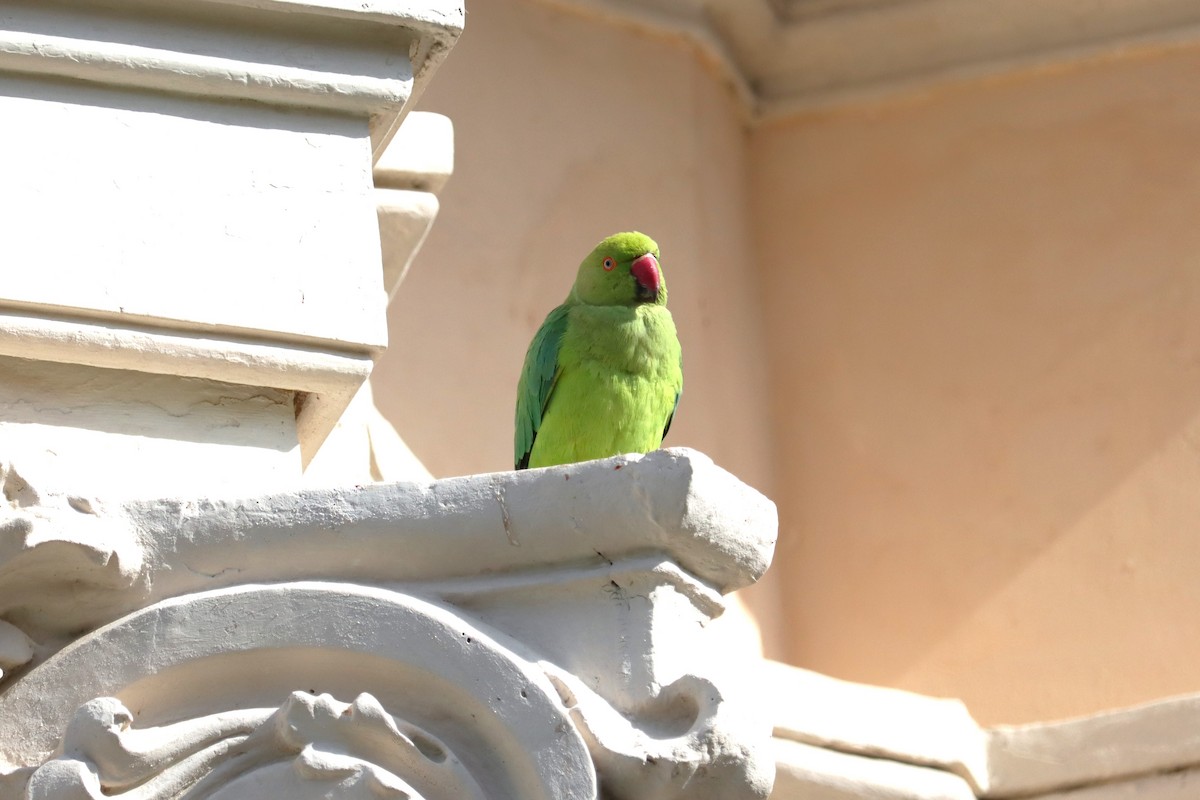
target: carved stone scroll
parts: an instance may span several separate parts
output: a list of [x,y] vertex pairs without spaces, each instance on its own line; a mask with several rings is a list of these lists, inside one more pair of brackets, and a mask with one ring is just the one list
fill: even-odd
[[[29,661],[0,690],[0,794],[12,786],[48,797],[118,797],[129,800],[254,797],[259,785],[273,787],[265,796],[302,797],[329,783],[329,797],[469,797],[476,786],[481,797],[669,800],[765,798],[773,779],[769,725],[746,697],[729,653],[715,659],[709,623],[723,611],[722,595],[755,580],[768,564],[776,528],[773,505],[699,454],[678,450],[545,469],[426,482],[308,490],[249,498],[175,498],[79,508],[51,495],[5,511],[14,522],[0,556],[0,640]],[[300,738],[281,738],[275,725],[305,710],[313,718],[354,717],[350,727],[322,723]],[[457,788],[443,792],[418,754],[444,751]]]
[[374,697],[363,694],[347,705],[326,694],[316,696],[294,691],[277,710],[255,709],[219,713],[156,728],[132,728],[133,714],[115,697],[98,698],[82,705],[73,716],[64,735],[61,754],[36,769],[28,782],[27,800],[134,798],[138,800],[168,800],[179,797],[258,797],[327,798],[336,784],[338,797],[483,800],[487,795],[453,753],[431,733],[389,715]]
[[[465,789],[485,797],[563,798],[593,796],[596,784],[588,750],[558,703],[557,693],[538,668],[520,659],[489,635],[436,604],[380,589],[316,582],[217,590],[159,603],[100,630],[60,652],[0,697],[0,740],[20,748],[25,761],[50,758],[30,781],[30,792],[39,786],[99,787],[108,796],[159,781],[165,786],[146,798],[186,797],[182,787],[251,781],[249,768],[286,759],[304,780],[352,771],[355,779],[383,787],[408,783],[429,798],[474,796]],[[359,696],[353,705],[337,705],[335,696]],[[267,782],[290,781],[275,770]],[[214,708],[231,710],[225,713],[199,713]],[[312,693],[332,696],[313,702]],[[542,767],[554,762],[554,775]]]

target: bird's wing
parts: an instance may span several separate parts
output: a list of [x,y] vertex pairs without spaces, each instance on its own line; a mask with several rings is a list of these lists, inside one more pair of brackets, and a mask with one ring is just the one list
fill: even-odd
[[671,427],[674,415],[678,407],[679,398],[681,393],[681,391],[676,394],[674,406],[667,418],[662,435],[664,440]]
[[518,387],[515,424],[515,469],[527,468],[532,449],[547,406],[559,374],[558,356],[561,343],[567,324],[569,306],[561,305],[551,311],[535,335],[527,351]]
[[679,401],[682,391],[682,355],[680,358],[680,368],[677,374],[677,383],[674,404],[666,420],[662,436],[664,440],[671,426],[675,414],[678,408]]

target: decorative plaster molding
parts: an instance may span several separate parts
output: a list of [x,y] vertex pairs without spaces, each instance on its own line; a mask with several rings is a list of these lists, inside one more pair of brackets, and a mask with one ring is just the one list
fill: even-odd
[[[32,797],[61,798],[62,781],[98,784],[107,797],[137,787],[152,797],[173,798],[188,790],[233,797],[292,797],[301,780],[370,779],[392,796],[406,782],[422,797],[589,797],[595,793],[595,778],[586,746],[570,725],[548,680],[531,664],[449,609],[412,596],[352,584],[305,582],[242,586],[183,596],[139,611],[80,640],[14,686],[0,703],[23,714],[26,726],[5,742],[55,755],[35,769],[28,785]],[[328,694],[358,697],[351,705],[336,702]]]
[[239,710],[219,713],[154,728],[131,728],[135,716],[117,698],[100,698],[86,702],[74,714],[64,734],[61,753],[33,771],[27,787],[28,800],[51,800],[135,797],[141,800],[169,800],[186,791],[203,791],[208,797],[327,798],[334,782],[339,785],[341,797],[392,798],[399,800],[443,797],[482,800],[487,796],[465,767],[441,741],[427,731],[391,716],[370,694],[363,694],[347,705],[330,696],[293,692],[277,710]]
[[1180,41],[1200,41],[1200,6],[1190,0],[1142,0],[1126,3],[1097,3],[1086,0],[989,0],[980,3],[957,0],[547,0],[656,32],[687,39],[721,70],[742,97],[753,119],[775,118],[814,108],[838,105],[1011,70],[1083,59],[1138,46],[1161,46]]
[[[746,705],[737,658],[713,658],[707,626],[723,609],[722,595],[756,581],[769,564],[776,531],[775,506],[695,451],[671,450],[552,468],[424,482],[313,489],[245,499],[195,498],[117,503],[46,496],[15,478],[4,528],[21,534],[0,540],[0,613],[17,636],[32,640],[32,658],[0,684],[0,787],[76,786],[84,799],[158,784],[134,757],[134,740],[152,742],[165,788],[145,797],[173,797],[187,781],[228,780],[230,797],[239,796],[250,774],[228,762],[259,764],[242,743],[294,691],[351,699],[367,692],[388,713],[441,740],[489,797],[595,797],[595,776],[610,798],[764,798],[773,778],[767,721]],[[393,771],[373,754],[339,765],[383,788],[407,780],[422,797],[463,796],[423,789],[407,768]],[[299,786],[311,759],[293,768],[294,746],[259,777],[276,789]],[[110,762],[101,763],[73,731],[109,730],[110,721],[119,746]],[[226,715],[233,709],[263,709],[243,726]]]

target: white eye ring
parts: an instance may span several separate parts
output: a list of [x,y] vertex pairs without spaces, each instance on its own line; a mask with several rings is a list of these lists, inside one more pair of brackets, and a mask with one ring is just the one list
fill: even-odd
[[610,271],[615,268],[616,262],[612,257],[605,257],[602,263],[603,269],[606,271]]

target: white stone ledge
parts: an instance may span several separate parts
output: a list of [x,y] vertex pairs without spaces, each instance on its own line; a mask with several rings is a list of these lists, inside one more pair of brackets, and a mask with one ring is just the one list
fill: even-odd
[[149,3],[128,0],[101,7],[80,3],[61,6],[26,2],[8,3],[0,12],[0,71],[84,81],[146,90],[253,101],[358,114],[373,118],[371,136],[376,156],[383,152],[410,97],[419,92],[461,32],[465,18],[461,2],[430,0],[418,3],[351,3],[287,0],[201,0]]
[[411,92],[412,79],[407,68],[394,77],[349,76],[338,73],[211,56],[178,53],[160,48],[72,39],[60,36],[5,31],[0,34],[0,70],[64,78],[112,83],[139,88],[267,102],[340,111],[370,113],[384,109],[399,110]]
[[37,314],[4,308],[0,301],[0,356],[210,380],[293,391],[301,398],[296,405],[296,426],[304,463],[308,463],[373,368],[375,353],[347,351],[312,343],[273,342],[219,331],[198,332],[138,325],[132,321],[48,316],[44,308]]
[[1069,720],[984,728],[974,722],[962,702],[921,696],[897,690],[852,683],[769,662],[764,680],[775,709],[774,726],[781,777],[774,798],[814,800],[866,797],[931,800],[1035,798],[1047,800],[1112,800],[1129,797],[1164,800],[1199,796],[1200,776],[1200,695],[1183,696]]
[[370,373],[372,357],[378,354],[378,349],[318,341],[297,342],[273,341],[245,334],[239,337],[231,332],[141,325],[134,319],[89,319],[72,316],[54,317],[41,308],[38,313],[10,307],[0,300],[0,354],[22,358],[190,377],[311,392],[329,392],[360,383]]
[[1200,766],[1200,695],[1188,695],[1064,721],[1016,726],[1001,726],[988,729],[988,797],[1018,797],[1096,784],[1120,782]]
[[976,800],[976,795],[968,783],[959,776],[933,768],[885,758],[871,757],[824,748],[777,737],[773,743],[777,764],[777,775],[772,800],[799,798],[806,800],[949,800]]
[[[465,11],[462,0],[202,0],[213,5],[266,10],[308,15],[318,19],[363,21],[403,28],[429,35],[446,47],[450,47],[464,29]],[[193,3],[197,0],[174,0],[178,3]]]
[[763,667],[776,702],[775,731],[776,738],[847,753],[880,758],[938,769],[955,774],[978,788],[987,783],[987,738],[961,701],[928,697],[898,690],[854,683],[768,661]]
[[[469,476],[422,483],[378,484],[345,488],[315,489],[243,499],[204,498],[133,501],[108,509],[100,499],[90,505],[102,513],[82,514],[48,506],[44,515],[36,506],[17,514],[36,535],[8,557],[26,559],[48,585],[65,579],[98,588],[88,604],[43,610],[46,598],[4,596],[0,614],[17,613],[36,628],[47,626],[59,632],[95,626],[149,603],[180,594],[242,583],[319,577],[393,585],[416,584],[429,593],[461,593],[466,580],[473,595],[521,588],[524,582],[558,582],[582,569],[620,570],[630,560],[651,569],[665,558],[689,571],[698,603],[716,603],[719,596],[755,582],[769,564],[776,532],[775,505],[700,454],[683,448],[559,467]],[[91,572],[74,564],[56,579],[63,552],[79,540],[58,538],[62,530],[94,531],[94,549],[108,547],[112,556],[91,555]],[[37,558],[38,548],[56,551]]]
[[[274,766],[260,776],[280,797],[317,798],[324,773],[296,738],[276,739],[271,721],[309,707],[295,692],[328,692],[314,707],[382,720],[354,725],[346,735],[358,743],[407,720],[448,746],[472,777],[502,787],[480,796],[500,798],[595,798],[593,762],[604,797],[646,800],[762,798],[768,793],[774,774],[767,723],[740,699],[745,666],[734,653],[713,659],[709,623],[723,611],[722,595],[756,581],[770,563],[777,527],[774,504],[697,452],[678,449],[543,469],[423,482],[313,489],[246,498],[176,498],[115,503],[40,493],[11,472],[2,482],[10,506],[0,508],[0,643],[7,683],[0,683],[0,789],[16,787],[38,799],[92,785],[82,797],[120,796],[131,779],[192,785],[195,763],[238,788],[242,767],[228,764],[237,737],[250,735]],[[353,768],[383,784],[429,772],[421,761],[389,772],[368,751]],[[540,707],[544,713],[501,730],[483,720],[509,702]],[[153,741],[163,757],[146,767],[139,741]],[[233,730],[227,714],[246,708],[261,709]],[[507,753],[503,766],[487,767],[497,747]],[[431,798],[474,796],[464,790],[424,795]],[[315,729],[314,748],[333,733]]]

